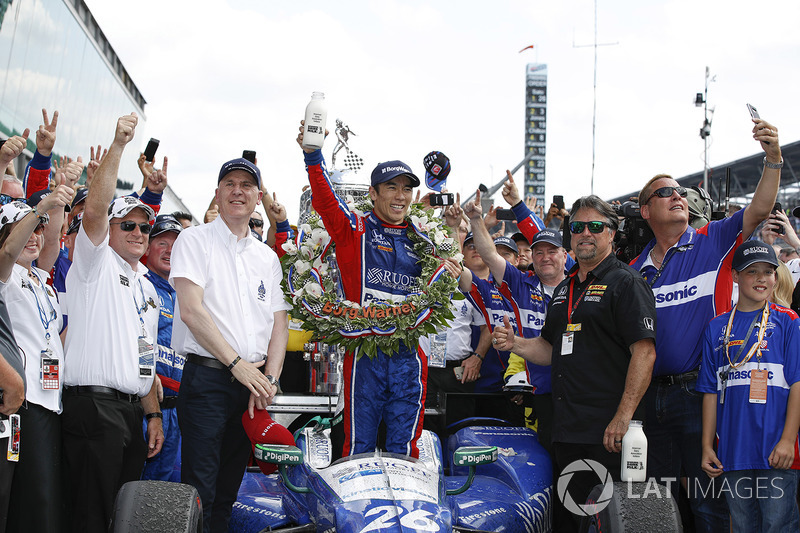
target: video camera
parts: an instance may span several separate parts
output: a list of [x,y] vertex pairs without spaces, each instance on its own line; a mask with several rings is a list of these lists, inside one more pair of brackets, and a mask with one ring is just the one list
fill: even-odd
[[637,257],[649,242],[654,238],[654,234],[646,221],[642,218],[639,203],[632,201],[627,201],[621,204],[616,204],[612,206],[617,214],[622,219],[614,240],[617,257],[626,263],[630,263],[633,259]]

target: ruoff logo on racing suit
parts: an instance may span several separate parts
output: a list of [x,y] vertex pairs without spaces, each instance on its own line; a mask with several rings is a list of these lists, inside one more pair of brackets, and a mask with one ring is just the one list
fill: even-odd
[[367,282],[370,284],[377,284],[389,288],[397,290],[397,289],[411,291],[418,287],[418,281],[416,277],[396,272],[385,270],[378,268],[371,268],[367,270]]

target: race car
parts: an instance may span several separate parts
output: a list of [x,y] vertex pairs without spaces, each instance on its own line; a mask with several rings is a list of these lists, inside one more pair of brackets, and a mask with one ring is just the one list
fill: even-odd
[[[450,437],[445,455],[436,435],[425,430],[420,438],[420,459],[380,452],[356,455],[331,462],[331,443],[328,429],[304,428],[297,437],[297,447],[257,445],[257,459],[280,464],[282,476],[247,473],[233,510],[229,531],[239,533],[258,533],[264,531],[366,532],[371,531],[456,531],[549,532],[552,491],[552,467],[548,454],[538,443],[535,433],[525,428],[509,427],[501,420],[476,421]],[[442,457],[455,457],[451,462]]]

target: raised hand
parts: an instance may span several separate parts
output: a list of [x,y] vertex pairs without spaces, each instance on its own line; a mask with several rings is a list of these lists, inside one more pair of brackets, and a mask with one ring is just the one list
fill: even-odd
[[502,195],[506,202],[512,207],[518,203],[519,203],[520,199],[519,193],[512,174],[509,170],[506,170],[508,180],[504,183],[502,191]]
[[271,222],[277,223],[286,221],[288,217],[286,211],[285,206],[277,201],[276,193],[273,193],[272,198],[266,213]]
[[27,127],[21,136],[13,136],[6,140],[0,149],[0,171],[4,172],[9,163],[21,154],[25,149],[30,131]]
[[116,126],[114,143],[117,147],[122,148],[130,142],[134,137],[135,133],[135,129],[138,123],[138,117],[134,111],[130,115],[126,115],[119,118]]
[[99,166],[108,151],[107,149],[102,149],[101,145],[98,145],[96,151],[94,147],[90,147],[90,160],[86,167],[87,177],[86,183],[88,187],[89,186],[93,177],[94,173]]
[[478,219],[482,217],[481,194],[480,190],[477,189],[475,199],[471,202],[467,202],[464,208],[464,212],[469,219]]
[[42,109],[43,120],[44,124],[40,125],[36,133],[36,139],[37,151],[43,156],[48,157],[51,155],[56,139],[56,131],[58,120],[58,111],[54,111],[52,121],[48,120],[48,114],[46,109]]
[[163,165],[161,169],[154,169],[147,177],[145,184],[146,188],[150,191],[158,194],[163,193],[167,185],[167,178],[168,158],[165,156],[163,160]]

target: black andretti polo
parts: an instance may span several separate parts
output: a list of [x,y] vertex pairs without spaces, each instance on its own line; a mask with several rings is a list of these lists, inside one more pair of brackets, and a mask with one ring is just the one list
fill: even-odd
[[[584,282],[580,283],[577,264],[569,273],[565,280],[556,287],[541,336],[553,345],[551,369],[554,411],[553,442],[602,445],[605,429],[614,416],[621,400],[631,357],[630,346],[642,339],[655,339],[656,308],[652,291],[640,274],[611,254],[589,273]],[[573,329],[572,354],[562,356],[562,342],[568,329]],[[637,419],[643,411],[641,406],[637,410]]]

